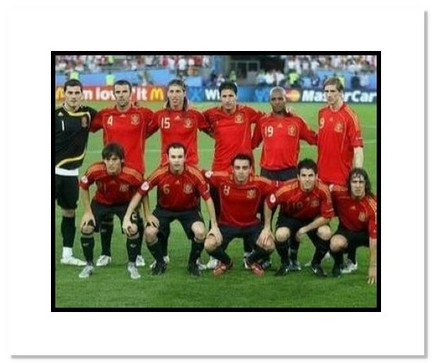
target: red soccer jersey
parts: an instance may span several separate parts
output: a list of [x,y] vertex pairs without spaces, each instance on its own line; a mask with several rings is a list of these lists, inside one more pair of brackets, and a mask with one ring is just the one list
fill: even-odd
[[158,111],[153,116],[152,121],[149,128],[151,133],[155,132],[158,129],[160,129],[161,141],[161,165],[165,164],[168,160],[166,149],[171,143],[178,142],[184,145],[187,149],[186,156],[186,162],[190,165],[198,165],[199,159],[197,148],[197,136],[198,130],[208,130],[208,124],[201,113],[195,110],[177,111],[166,108]]
[[142,173],[145,171],[144,157],[145,144],[145,140],[148,135],[148,124],[150,123],[153,113],[152,111],[146,108],[132,106],[127,111],[121,112],[115,107],[111,108],[106,108],[97,113],[96,117],[91,124],[90,131],[94,132],[103,128],[103,139],[104,145],[113,142],[121,144],[125,151],[125,161],[131,166]]
[[352,167],[354,148],[363,146],[362,135],[358,118],[354,111],[344,102],[342,106],[338,111],[332,111],[328,106],[320,109],[318,116],[319,122],[318,140],[317,144],[318,148],[318,174],[321,180],[328,184],[345,185]]
[[281,208],[280,213],[287,216],[298,219],[309,219],[321,216],[329,219],[334,216],[334,212],[330,193],[327,185],[318,180],[313,190],[309,192],[305,192],[301,190],[298,180],[292,180],[285,183],[273,194],[266,200],[267,205],[272,209],[280,204]]
[[141,195],[145,196],[153,187],[157,186],[157,203],[161,208],[173,211],[183,211],[197,208],[199,206],[200,196],[207,201],[210,197],[208,185],[201,173],[196,167],[187,164],[182,174],[174,174],[170,172],[168,164],[157,168],[141,186],[138,191]]
[[260,118],[254,130],[252,141],[252,148],[256,148],[263,140],[263,143],[260,166],[269,170],[279,170],[297,166],[300,144],[300,140],[304,140],[311,144],[316,145],[316,134],[307,124],[302,118],[296,115],[288,114],[283,117],[278,117],[272,114]]
[[129,203],[142,182],[142,174],[133,168],[123,165],[122,168],[121,173],[117,175],[109,175],[107,172],[105,162],[98,162],[91,165],[88,169],[85,174],[80,180],[80,187],[83,189],[88,190],[93,183],[96,183],[97,189],[93,199],[99,203],[106,205],[116,205]]
[[212,167],[212,171],[230,171],[232,160],[237,153],[244,153],[252,155],[251,138],[251,125],[265,114],[244,105],[237,105],[235,112],[229,114],[220,107],[211,108],[203,113],[209,125],[214,137],[215,145],[214,157]]
[[377,204],[375,196],[366,196],[359,200],[353,199],[347,189],[348,188],[336,186],[333,190],[332,193],[336,214],[339,218],[341,225],[351,231],[368,231],[370,238],[377,239]]
[[265,198],[276,190],[276,183],[259,176],[251,175],[248,180],[244,185],[235,184],[233,174],[226,172],[217,172],[209,171],[205,173],[206,178],[218,191],[220,206],[220,213],[218,223],[235,227],[247,227],[261,222],[257,215]]

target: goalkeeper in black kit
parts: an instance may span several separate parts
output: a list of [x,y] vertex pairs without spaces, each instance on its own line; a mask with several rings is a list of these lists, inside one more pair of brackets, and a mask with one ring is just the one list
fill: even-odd
[[79,168],[82,164],[84,159],[88,138],[90,123],[98,111],[90,107],[81,105],[83,94],[83,87],[80,81],[73,79],[66,81],[64,88],[65,100],[62,106],[55,110],[55,198],[62,211],[61,233],[63,240],[63,244],[62,257],[60,261],[63,264],[79,266],[84,266],[85,262],[73,256],[73,246],[75,235],[75,211],[77,207],[79,192],[79,184],[78,180],[79,172]]

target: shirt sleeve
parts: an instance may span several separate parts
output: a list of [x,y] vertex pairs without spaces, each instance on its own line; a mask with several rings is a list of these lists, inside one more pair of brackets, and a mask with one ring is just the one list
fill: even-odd
[[103,128],[103,111],[100,111],[96,113],[90,124],[90,132],[95,132]]
[[321,216],[325,218],[330,219],[335,216],[334,215],[334,210],[333,206],[330,192],[326,184],[320,183],[320,187],[321,196],[322,196],[320,208]]
[[213,171],[209,170],[205,171],[204,172],[204,177],[207,182],[212,186],[214,187],[218,187],[220,183],[220,179]]
[[250,118],[251,124],[256,124],[260,118],[261,118],[266,115],[265,114],[264,112],[256,110],[250,107],[247,107],[247,111]]
[[353,111],[349,109],[347,109],[348,117],[349,117],[348,124],[348,137],[350,141],[351,146],[355,148],[356,147],[363,147],[363,140],[361,131],[360,124],[357,114]]
[[199,130],[204,132],[208,134],[211,133],[211,128],[209,123],[202,113],[197,111],[194,112],[197,120],[197,126]]
[[91,119],[92,123],[97,114],[97,111],[94,109],[90,107],[89,106],[89,110],[91,117]]
[[137,192],[143,196],[144,196],[148,195],[149,191],[155,187],[157,184],[158,186],[159,180],[161,175],[160,168],[157,168],[149,177],[149,178],[142,183]]
[[153,113],[148,121],[146,135],[147,138],[154,134],[159,128],[158,117],[159,117],[159,113],[157,112],[155,113]]
[[149,184],[148,180],[145,180],[138,189],[137,191],[140,195],[144,196],[148,195],[148,193],[150,190],[150,182]]
[[206,182],[204,178],[196,178],[196,186],[202,198],[206,201],[210,198],[209,186]]
[[79,182],[80,188],[81,188],[85,190],[89,190],[90,185],[93,184],[94,180],[93,179],[93,175],[88,169],[85,174],[81,177]]
[[377,217],[376,202],[372,197],[369,201],[370,211],[368,226],[369,239],[370,238],[376,239],[377,237]]
[[299,118],[301,126],[300,129],[300,137],[301,139],[306,141],[307,143],[311,145],[316,145],[317,143],[317,136],[315,132],[309,126],[304,119],[300,118]]
[[273,192],[269,194],[265,200],[265,202],[270,209],[272,209],[274,208],[281,203],[281,196],[282,196],[286,193],[282,191],[279,189],[274,188],[276,189]]
[[259,146],[262,141],[261,124],[262,126],[262,118],[260,118],[256,124],[254,130],[251,143],[252,149],[254,149]]

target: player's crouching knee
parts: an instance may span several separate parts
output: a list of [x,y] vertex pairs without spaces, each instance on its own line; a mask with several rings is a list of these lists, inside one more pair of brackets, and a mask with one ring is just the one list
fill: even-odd
[[206,237],[206,233],[204,224],[200,222],[197,222],[192,225],[192,230],[194,234],[194,237],[195,241],[200,242],[204,242],[204,241]]
[[260,247],[266,252],[270,254],[271,253],[274,251],[275,247],[275,241],[272,235],[269,235],[265,240],[259,239],[258,239],[256,244]]
[[81,233],[84,235],[90,236],[93,235],[94,230],[94,226],[88,224],[84,226],[81,229]]
[[289,239],[290,235],[290,231],[288,228],[282,227],[283,228],[278,228],[275,233],[275,242],[277,243],[281,243],[285,242]]
[[146,243],[151,245],[152,244],[157,240],[158,229],[152,226],[147,226],[145,229],[144,234]]
[[204,242],[204,247],[207,252],[213,252],[218,246],[218,244],[216,240],[215,236],[211,235],[207,237]]
[[331,238],[330,243],[330,251],[336,253],[345,250],[347,246],[347,242],[345,238],[343,236],[339,235],[335,235]]
[[322,226],[317,229],[317,233],[318,237],[325,241],[329,241],[332,235],[332,233],[330,227],[327,225],[323,225],[325,226]]
[[127,238],[131,239],[135,239],[139,237],[138,230],[138,226],[136,224],[132,224],[132,228],[131,226],[126,232]]

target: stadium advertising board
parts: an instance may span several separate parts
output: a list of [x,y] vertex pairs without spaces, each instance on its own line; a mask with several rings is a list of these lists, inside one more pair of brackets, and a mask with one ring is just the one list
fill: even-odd
[[[133,87],[133,93],[135,101],[164,101],[165,97],[165,87],[153,86],[141,86],[137,87]],[[111,86],[88,86],[90,87],[85,87],[83,92],[85,101],[113,101],[115,100],[113,95]],[[62,86],[57,86],[55,94],[57,102],[64,100],[64,91]]]
[[[287,99],[291,102],[301,102],[308,103],[312,102],[321,103],[325,103],[324,92],[320,89],[289,89],[286,91]],[[240,102],[269,102],[269,93],[271,88],[266,87],[260,88],[243,86],[238,88],[238,98]],[[194,102],[212,102],[219,101],[219,93],[217,88],[190,87],[188,90],[188,98]],[[345,91],[344,96],[345,102],[352,103],[375,104],[377,100],[377,91],[370,91],[354,90],[352,91]]]
[[[319,89],[289,89],[286,91],[287,99],[291,102],[300,102],[309,103],[313,102],[320,103],[325,103],[325,97],[323,91]],[[140,101],[165,101],[165,87],[155,86],[140,86],[138,87],[133,87],[133,92],[135,100]],[[238,92],[238,98],[240,102],[268,102],[270,88],[239,87]],[[219,93],[217,88],[189,87],[187,91],[188,97],[192,102],[212,102],[219,101]],[[111,86],[89,86],[84,89],[84,99],[87,101],[114,101]],[[346,102],[350,103],[373,104],[377,102],[377,91],[370,91],[354,90],[352,91],[345,91],[344,96]],[[61,101],[64,97],[64,92],[62,87],[58,86],[56,89],[56,101]]]

